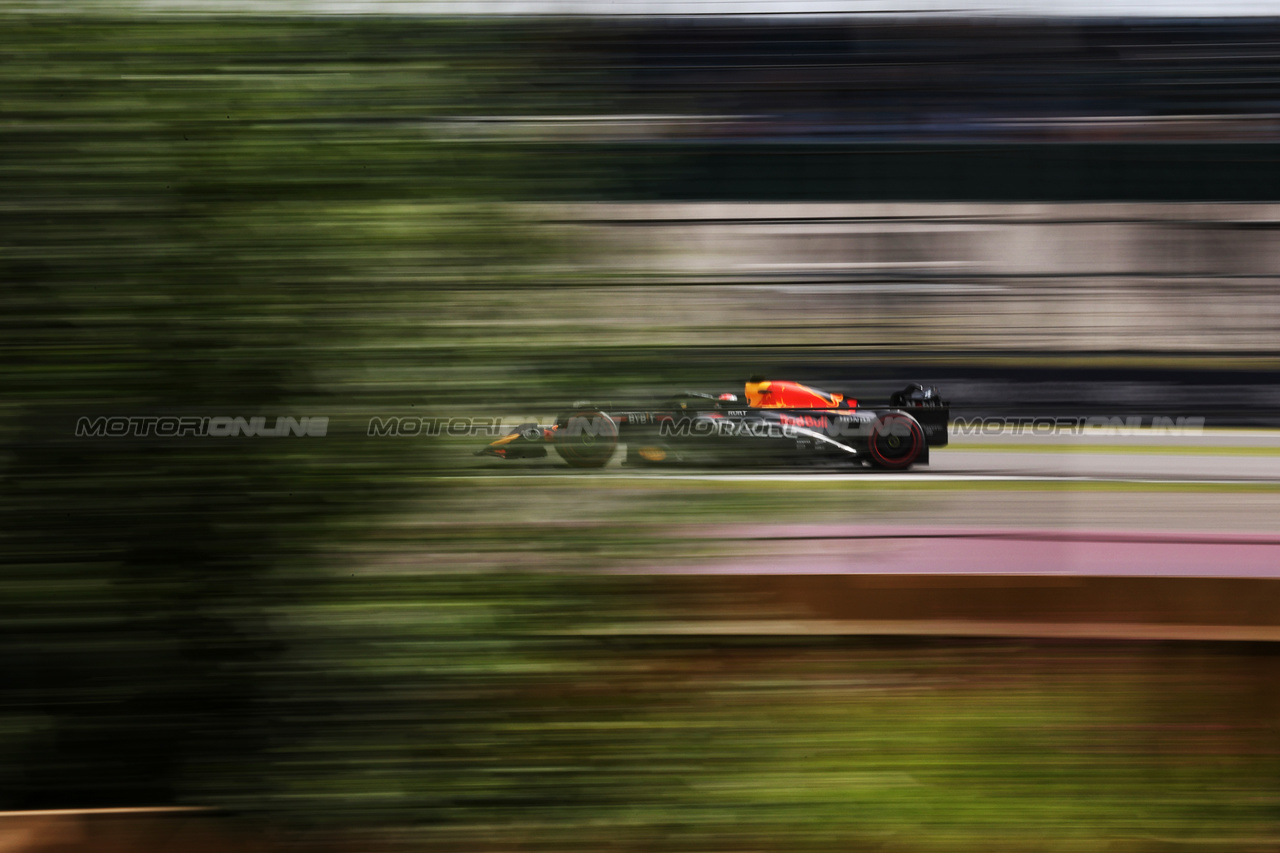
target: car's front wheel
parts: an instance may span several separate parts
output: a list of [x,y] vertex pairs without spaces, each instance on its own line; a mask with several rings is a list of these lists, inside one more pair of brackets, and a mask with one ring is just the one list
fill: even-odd
[[616,422],[604,412],[592,410],[578,410],[563,415],[557,419],[557,427],[552,437],[552,443],[558,455],[570,466],[581,468],[603,468],[612,457],[618,445],[618,428]]

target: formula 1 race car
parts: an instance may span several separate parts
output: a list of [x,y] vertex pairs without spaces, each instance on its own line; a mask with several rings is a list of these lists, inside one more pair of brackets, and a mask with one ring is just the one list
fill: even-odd
[[525,422],[475,454],[511,460],[545,457],[549,446],[571,467],[602,468],[613,458],[620,443],[625,445],[624,466],[662,466],[676,464],[796,464],[826,460],[900,471],[929,461],[930,449],[948,444],[949,407],[935,388],[912,384],[891,396],[887,406],[863,407],[856,401],[797,383],[752,377],[746,386],[745,401],[734,393],[708,394],[685,392],[639,410],[577,404],[548,426]]

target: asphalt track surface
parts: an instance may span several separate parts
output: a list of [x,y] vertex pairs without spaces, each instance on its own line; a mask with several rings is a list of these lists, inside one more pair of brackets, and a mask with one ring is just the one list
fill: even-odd
[[[531,478],[591,478],[623,485],[630,480],[776,482],[839,482],[877,484],[946,484],[952,496],[923,493],[915,513],[885,521],[851,514],[848,523],[818,524],[757,523],[735,527],[691,525],[683,535],[719,546],[695,560],[627,567],[628,572],[698,574],[798,574],[1221,578],[1280,579],[1280,431],[1231,431],[1191,436],[1119,435],[1048,441],[1029,435],[966,436],[933,453],[932,464],[901,473],[843,468],[770,470],[710,469],[637,470],[614,463],[602,471],[580,471],[552,462],[505,471],[488,465],[471,476]],[[1083,484],[1088,492],[1063,492],[1060,488]],[[1002,485],[1038,492],[1001,492]]]
[[1233,455],[1187,451],[1175,453],[1126,453],[1119,451],[1098,452],[1082,449],[1039,451],[1031,449],[1025,451],[939,450],[933,456],[931,464],[919,472],[927,477],[955,479],[993,477],[1027,479],[1110,481],[1164,481],[1233,483],[1280,482],[1280,455]]
[[1127,434],[1043,438],[1031,435],[954,436],[951,446],[937,451],[927,469],[933,475],[1006,477],[1104,481],[1165,481],[1239,483],[1280,482],[1280,431],[1209,431],[1196,435],[1170,435],[1146,432]]
[[664,469],[623,468],[620,452],[604,471],[586,471],[569,468],[553,456],[547,461],[510,463],[488,462],[471,472],[471,476],[556,476],[768,481],[772,480],[845,479],[863,481],[935,480],[944,482],[1023,481],[1254,484],[1280,484],[1280,431],[1223,431],[1191,436],[1141,434],[1089,437],[1058,437],[1048,440],[1026,435],[965,436],[953,438],[951,446],[932,451],[930,464],[904,472],[888,472],[845,466],[750,470],[739,466],[709,469],[676,468]]

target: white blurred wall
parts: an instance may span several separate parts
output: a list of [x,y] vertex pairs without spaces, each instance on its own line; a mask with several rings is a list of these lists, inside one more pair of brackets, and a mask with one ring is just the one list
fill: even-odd
[[555,204],[536,214],[578,243],[578,281],[594,283],[590,299],[604,324],[660,328],[660,334],[737,335],[758,343],[910,343],[941,347],[1254,351],[1274,349],[1280,336],[1280,204],[754,204]]

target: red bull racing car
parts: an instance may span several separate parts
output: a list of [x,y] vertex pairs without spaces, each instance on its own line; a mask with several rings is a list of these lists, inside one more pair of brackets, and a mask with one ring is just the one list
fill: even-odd
[[948,444],[949,407],[934,388],[913,384],[894,394],[885,406],[861,406],[858,401],[790,381],[772,381],[756,376],[747,382],[744,395],[684,392],[647,407],[598,407],[583,403],[560,415],[552,425],[525,423],[478,451],[477,455],[513,460],[545,457],[550,447],[571,467],[602,468],[625,446],[623,465],[642,466],[740,464],[793,464],[823,461],[898,470],[929,462],[930,449]]

